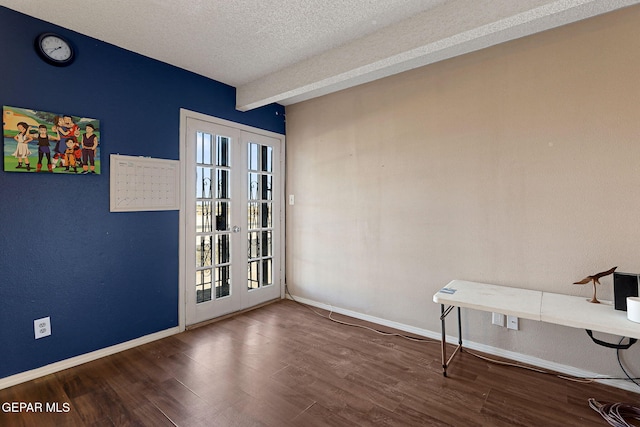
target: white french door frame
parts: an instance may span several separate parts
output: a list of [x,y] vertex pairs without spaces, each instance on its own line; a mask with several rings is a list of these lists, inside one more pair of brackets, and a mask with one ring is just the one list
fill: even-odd
[[272,203],[279,203],[280,217],[273,219],[278,225],[280,243],[277,249],[278,253],[273,255],[279,257],[279,281],[273,285],[280,288],[280,299],[284,298],[285,264],[285,165],[286,147],[284,135],[210,116],[185,109],[180,109],[180,172],[182,187],[180,194],[179,227],[179,284],[178,305],[179,331],[185,331],[187,324],[187,285],[192,280],[187,277],[189,270],[186,264],[186,250],[193,250],[193,242],[185,241],[192,233],[187,229],[189,222],[186,217],[186,203],[191,196],[186,196],[189,189],[185,189],[188,171],[193,165],[186,165],[188,136],[187,132],[187,119],[191,118],[223,126],[234,128],[238,130],[281,140],[281,152],[278,163],[274,165],[274,172],[279,174],[278,186],[281,197]]

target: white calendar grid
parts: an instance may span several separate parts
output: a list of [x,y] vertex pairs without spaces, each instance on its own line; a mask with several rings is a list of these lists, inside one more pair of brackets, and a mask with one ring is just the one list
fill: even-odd
[[144,157],[127,156],[112,154],[110,158],[110,212],[169,210],[179,210],[179,161]]

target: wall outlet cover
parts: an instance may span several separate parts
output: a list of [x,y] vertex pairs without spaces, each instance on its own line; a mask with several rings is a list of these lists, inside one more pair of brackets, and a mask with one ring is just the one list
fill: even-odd
[[34,329],[35,339],[39,339],[51,335],[51,326],[50,317],[47,317],[34,320]]

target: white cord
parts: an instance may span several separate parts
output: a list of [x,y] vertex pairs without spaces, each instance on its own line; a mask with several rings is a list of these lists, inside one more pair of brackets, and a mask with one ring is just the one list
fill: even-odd
[[344,325],[363,328],[384,336],[397,336],[412,341],[418,342],[433,343],[437,343],[436,341],[429,339],[417,338],[402,334],[397,333],[385,332],[363,325],[355,324],[342,321],[332,318],[333,309],[331,305],[331,310],[328,317],[320,315],[323,317],[327,318],[332,321]]
[[[335,319],[332,317],[333,311],[333,307],[329,304],[330,310],[329,315],[327,316],[318,312],[312,308],[308,305],[305,304],[303,305],[317,315],[324,318],[343,325],[362,328],[376,333],[385,336],[396,336],[412,341],[418,342],[431,343],[435,344],[440,342],[431,339],[425,338],[417,338],[402,334],[396,333],[385,332],[363,325],[350,323]],[[286,292],[293,301],[300,304],[289,292],[287,287],[285,287]]]
[[640,408],[631,405],[619,403],[609,404],[604,404],[597,401],[593,398],[589,398],[589,406],[603,417],[604,420],[608,422],[611,426],[618,427],[634,427],[627,422],[625,418],[629,419],[640,420]]
[[559,374],[542,369],[536,368],[530,366],[509,362],[494,359],[484,356],[478,354],[468,350],[469,349],[464,348],[463,351],[473,356],[478,358],[495,364],[519,368],[535,372],[549,375],[553,375],[561,379],[581,383],[591,383],[598,379],[605,379],[608,377],[596,378],[587,378],[571,377]]

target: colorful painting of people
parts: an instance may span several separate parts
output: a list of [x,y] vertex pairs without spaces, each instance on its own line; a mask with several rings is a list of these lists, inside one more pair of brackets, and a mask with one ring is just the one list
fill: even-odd
[[[26,172],[66,174],[100,174],[100,120],[64,114],[58,114],[17,107],[3,106],[4,170],[10,172]],[[32,163],[35,159],[35,150],[37,146],[37,159],[36,168],[32,167]]]

